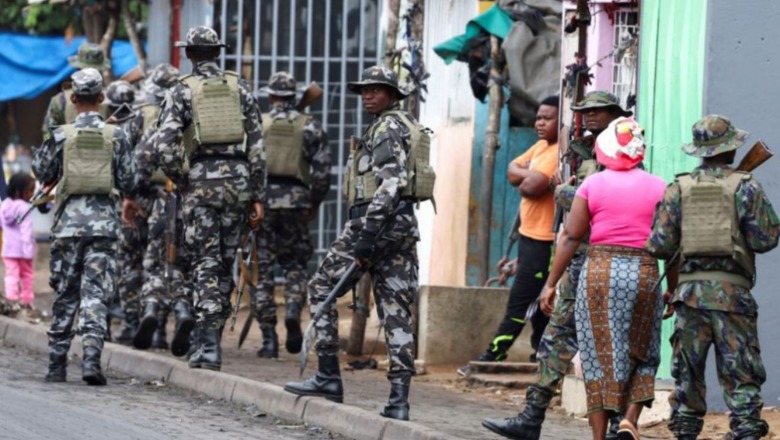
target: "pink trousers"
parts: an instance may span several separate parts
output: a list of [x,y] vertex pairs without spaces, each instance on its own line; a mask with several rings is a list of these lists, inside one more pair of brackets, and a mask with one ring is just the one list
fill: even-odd
[[34,298],[33,287],[34,278],[33,259],[7,258],[3,258],[5,270],[5,292],[7,300],[15,301],[19,301],[23,304],[31,304]]

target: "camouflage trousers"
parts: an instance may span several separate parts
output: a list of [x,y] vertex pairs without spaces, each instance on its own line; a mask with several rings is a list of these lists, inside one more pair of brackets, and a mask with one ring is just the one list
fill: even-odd
[[673,350],[672,375],[675,381],[675,391],[669,398],[672,411],[668,425],[671,432],[678,437],[684,435],[697,436],[701,431],[706,410],[706,395],[705,372],[707,355],[711,345],[715,346],[717,371],[725,402],[730,410],[730,427],[735,439],[749,436],[764,437],[768,431],[768,425],[761,417],[763,402],[760,395],[761,387],[767,376],[761,359],[757,328],[757,316],[693,308],[678,302],[675,306],[676,312],[675,331],[671,339]]
[[76,315],[79,314],[79,332],[82,336],[83,346],[92,346],[102,350],[105,337],[107,333],[107,310],[106,301],[113,295],[115,287],[117,240],[101,237],[75,237],[71,238],[56,238],[52,241],[50,267],[51,271],[50,286],[55,290],[55,298],[52,307],[52,322],[48,333],[50,354],[67,355],[74,333],[72,329]]
[[[411,308],[418,291],[418,264],[416,245],[418,238],[416,218],[413,213],[396,215],[374,246],[374,253],[367,267],[356,270],[347,282],[340,296],[352,289],[366,271],[371,275],[378,316],[385,330],[389,364],[387,376],[391,382],[415,374],[414,359],[414,339]],[[308,284],[311,316],[319,310],[323,301],[345,273],[353,260],[352,251],[362,225],[361,218],[347,222],[341,235],[333,243],[327,255]],[[323,316],[315,325],[317,335],[316,348],[319,355],[337,355],[339,348],[338,325],[338,314],[334,302],[328,306]]]
[[547,407],[552,396],[558,393],[563,379],[571,364],[573,358],[578,350],[574,310],[577,287],[580,272],[586,255],[578,252],[574,257],[559,285],[560,297],[557,302],[551,318],[545,330],[538,350],[537,357],[539,361],[540,373],[538,383],[528,389],[536,388],[541,389],[543,393],[526,393],[528,402],[540,407]]
[[159,304],[162,311],[167,314],[167,312],[175,302],[182,300],[189,304],[191,303],[191,287],[185,276],[188,265],[186,248],[183,244],[183,231],[184,233],[182,210],[178,210],[174,233],[176,252],[175,262],[170,267],[170,280],[167,280],[165,274],[167,257],[166,248],[166,234],[168,226],[165,211],[167,194],[158,193],[156,197],[152,198],[146,219],[149,231],[143,262],[143,270],[144,274],[141,295],[143,303],[155,302]]
[[[147,221],[141,218],[135,218],[134,227],[127,226],[124,222],[121,223],[120,238],[117,256],[118,279],[117,284],[117,294],[126,318],[132,316],[138,316],[140,312],[140,297],[143,281],[143,268],[144,250],[146,246],[148,235]],[[145,209],[149,206],[148,199],[138,198],[138,203]]]
[[275,209],[267,211],[257,237],[258,267],[258,287],[250,287],[255,308],[257,320],[261,324],[277,324],[277,306],[274,300],[274,275],[276,264],[280,267],[285,280],[284,285],[284,293],[287,305],[297,304],[302,307],[305,303],[305,291],[308,278],[306,266],[313,252],[309,234],[308,209]]
[[222,328],[230,311],[230,296],[235,286],[232,273],[238,249],[242,241],[242,237],[247,228],[247,206],[240,203],[222,206],[210,205],[191,205],[185,202],[184,215],[184,233],[185,247],[191,261],[192,299],[196,310],[198,326],[205,328]]

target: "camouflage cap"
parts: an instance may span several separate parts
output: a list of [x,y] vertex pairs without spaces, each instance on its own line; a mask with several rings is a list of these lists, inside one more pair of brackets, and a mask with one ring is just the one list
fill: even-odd
[[99,71],[93,68],[85,68],[78,71],[71,75],[73,93],[77,95],[84,95],[89,96],[96,95],[101,92],[103,79]]
[[166,63],[160,63],[151,70],[149,77],[150,81],[157,86],[166,89],[170,87],[178,80],[179,74],[179,70],[170,64]]
[[94,68],[100,70],[111,68],[110,60],[106,59],[103,50],[99,45],[89,43],[85,43],[79,46],[77,54],[68,57],[68,62],[70,66],[80,69],[85,68]]
[[614,107],[618,109],[621,116],[627,117],[633,115],[633,112],[629,111],[623,109],[618,98],[614,94],[604,91],[593,91],[586,94],[584,98],[580,102],[570,107],[574,111],[582,111],[593,108],[605,108]]
[[692,128],[693,142],[685,145],[682,148],[685,153],[692,156],[703,158],[711,157],[737,149],[745,143],[750,134],[749,132],[737,129],[727,117],[718,115],[707,115],[695,123]]
[[197,26],[189,29],[186,35],[186,41],[178,41],[175,43],[175,47],[226,47],[228,46],[220,40],[216,31],[210,27],[204,26]]
[[356,82],[349,82],[347,85],[348,90],[359,95],[363,87],[369,85],[386,85],[396,90],[400,99],[406,98],[408,94],[400,89],[398,83],[398,76],[396,72],[384,66],[373,66],[364,70],[360,81]]
[[118,107],[125,103],[132,104],[135,100],[135,90],[128,81],[118,80],[109,84],[105,92],[106,99],[105,103],[110,106]]
[[271,95],[283,97],[288,97],[295,96],[296,92],[296,81],[292,75],[285,71],[280,71],[271,76],[266,87],[261,88],[260,92],[265,92]]

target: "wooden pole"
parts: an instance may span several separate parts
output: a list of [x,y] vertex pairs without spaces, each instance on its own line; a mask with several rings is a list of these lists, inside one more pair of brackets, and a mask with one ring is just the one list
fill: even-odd
[[120,5],[121,9],[120,13],[130,41],[138,60],[138,66],[144,76],[146,73],[146,55],[135,27],[136,23],[134,18],[131,13],[129,7],[129,0],[122,0]]
[[492,215],[493,181],[495,169],[496,150],[500,147],[498,136],[500,125],[501,113],[503,105],[503,91],[500,83],[501,73],[499,69],[499,65],[501,58],[501,52],[499,39],[495,35],[491,35],[490,44],[492,66],[490,70],[489,105],[489,111],[485,147],[483,154],[480,196],[480,204],[477,235],[478,247],[478,282],[480,286],[488,279],[488,270],[490,263],[490,235]]

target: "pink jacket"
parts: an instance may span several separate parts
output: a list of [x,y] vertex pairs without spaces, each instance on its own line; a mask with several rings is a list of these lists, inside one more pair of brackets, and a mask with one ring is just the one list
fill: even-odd
[[0,205],[0,223],[2,226],[2,257],[9,258],[34,259],[35,253],[35,243],[32,220],[32,215],[28,215],[20,225],[16,223],[16,217],[22,215],[30,207],[30,203],[23,199],[12,200],[11,198],[6,198]]

